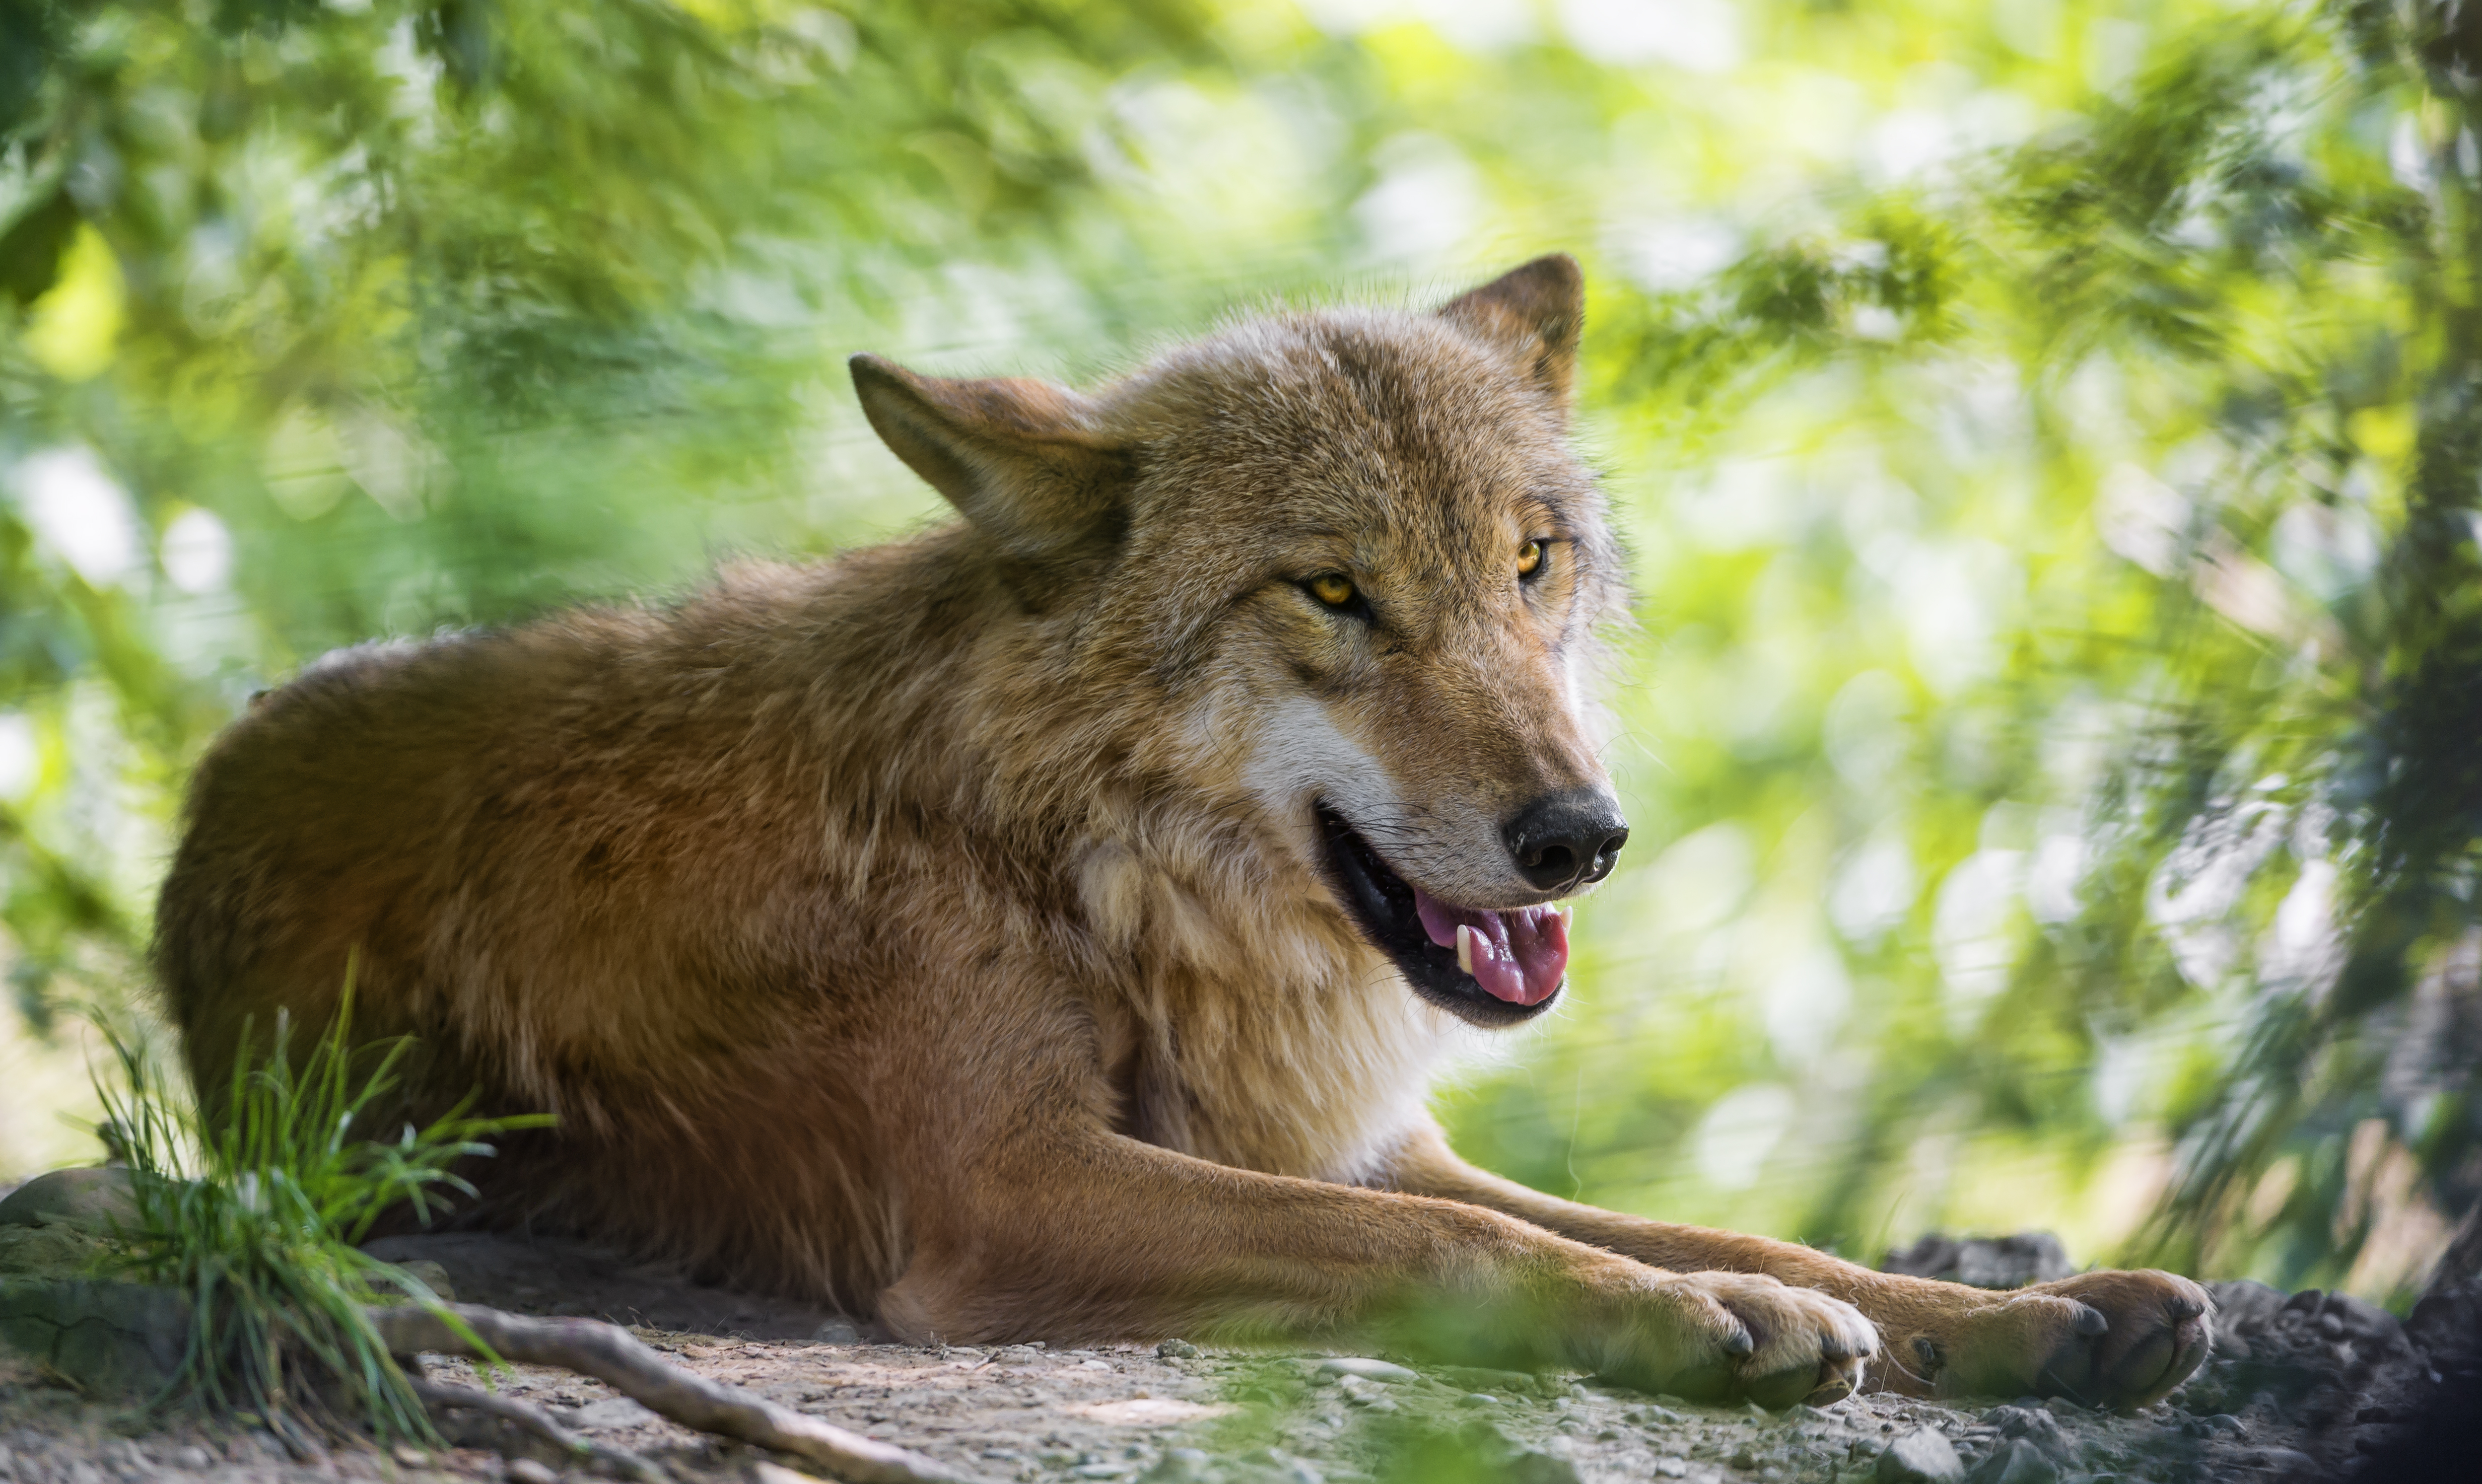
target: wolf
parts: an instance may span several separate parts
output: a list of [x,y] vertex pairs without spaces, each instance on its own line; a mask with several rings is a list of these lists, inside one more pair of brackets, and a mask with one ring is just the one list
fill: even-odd
[[2160,1397],[2197,1366],[2211,1340],[2205,1292],[2167,1272],[2094,1272],[2007,1294],[1875,1272],[1798,1245],[1608,1212],[1527,1190],[1460,1160],[1425,1108],[1428,1081],[1475,1039],[1543,1017],[1566,990],[1569,900],[1607,875],[1629,834],[1595,745],[1598,645],[1629,602],[1602,497],[1571,444],[1584,280],[1555,254],[1425,311],[1343,307],[1263,315],[1169,351],[1090,393],[1031,380],[937,380],[864,355],[850,367],[868,422],[962,518],[817,565],[739,564],[675,605],[586,607],[505,629],[353,648],[323,658],[236,720],[198,765],[158,914],[153,963],[199,1089],[223,1088],[253,1027],[329,1022],[354,963],[356,1033],[418,1038],[409,1117],[480,1090],[491,1111],[556,1114],[557,1132],[515,1141],[482,1177],[469,1221],[555,1224],[761,1290],[830,1301],[901,1338],[956,1341],[1310,1338],[1496,1365],[1575,1368],[1657,1392],[1781,1405],[1866,1386],[1921,1394],[2056,1394],[2126,1408]]

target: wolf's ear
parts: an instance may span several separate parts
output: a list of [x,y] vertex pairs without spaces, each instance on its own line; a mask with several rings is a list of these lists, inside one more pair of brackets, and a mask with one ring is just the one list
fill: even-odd
[[1583,278],[1578,263],[1567,253],[1554,253],[1534,260],[1441,306],[1439,315],[1480,338],[1499,345],[1520,359],[1532,380],[1548,392],[1564,411],[1569,405],[1583,317]]
[[920,376],[872,355],[857,355],[849,364],[862,409],[881,439],[1010,557],[1044,567],[1072,562],[1116,543],[1123,518],[1128,460],[1090,428],[1091,404],[1071,390],[1024,379],[955,380]]

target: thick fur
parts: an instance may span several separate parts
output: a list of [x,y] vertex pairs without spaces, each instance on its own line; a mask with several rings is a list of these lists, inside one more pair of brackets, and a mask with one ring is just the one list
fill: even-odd
[[[1339,810],[1405,878],[1454,904],[1512,909],[1546,898],[1516,872],[1502,824],[1533,799],[1609,796],[1589,724],[1597,629],[1623,614],[1624,580],[1597,489],[1567,444],[1582,293],[1574,263],[1548,257],[1429,314],[1345,310],[1263,317],[1170,353],[1091,396],[1028,382],[938,382],[858,358],[855,377],[875,427],[967,520],[818,566],[741,565],[678,607],[582,609],[514,629],[339,651],[252,706],[202,761],[158,917],[157,967],[202,1089],[224,1086],[247,1035],[329,1018],[354,963],[357,1037],[411,1033],[425,1050],[409,1115],[480,1089],[493,1111],[550,1110],[561,1126],[488,1167],[480,1220],[558,1222],[759,1288],[830,1299],[906,1337],[1080,1339],[1287,1333],[1395,1341],[1480,1359],[1576,1365],[1664,1390],[1784,1401],[1861,1379],[1914,1391],[2047,1391],[2131,1404],[2176,1386],[2205,1352],[2204,1292],[2167,1274],[2096,1274],[2018,1296],[1878,1275],[1791,1245],[1617,1216],[1526,1192],[1458,1161],[1423,1108],[1433,1071],[1489,1018],[1419,997],[1338,904],[1312,807]],[[1330,609],[1304,583],[1346,573],[1359,608]],[[1528,540],[1547,553],[1531,576],[1514,566]]]

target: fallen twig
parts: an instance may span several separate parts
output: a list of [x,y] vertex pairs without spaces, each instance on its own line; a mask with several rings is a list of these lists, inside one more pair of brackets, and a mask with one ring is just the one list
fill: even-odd
[[411,1382],[416,1396],[434,1411],[462,1408],[505,1418],[571,1454],[599,1460],[647,1484],[672,1484],[672,1477],[661,1466],[628,1449],[607,1444],[568,1430],[541,1409],[518,1399],[491,1391],[418,1379]]
[[599,1379],[657,1413],[682,1425],[805,1458],[857,1484],[974,1484],[973,1479],[930,1457],[851,1432],[672,1365],[625,1331],[604,1322],[572,1318],[532,1319],[471,1304],[445,1306],[445,1314],[409,1304],[368,1310],[371,1322],[394,1354],[428,1352],[557,1366]]

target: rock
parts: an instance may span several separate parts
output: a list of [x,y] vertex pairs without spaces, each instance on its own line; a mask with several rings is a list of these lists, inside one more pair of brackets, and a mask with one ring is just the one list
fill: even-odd
[[[454,1303],[458,1301],[457,1291],[446,1269],[436,1262],[425,1259],[413,1259],[394,1264],[406,1275],[421,1283],[441,1303]],[[411,1296],[392,1287],[383,1289],[383,1302],[410,1302]]]
[[32,1179],[0,1201],[0,1226],[40,1226],[62,1222],[98,1232],[112,1225],[134,1226],[138,1216],[127,1169],[119,1167],[59,1169]]
[[2006,1441],[1967,1475],[1968,1484],[2057,1484],[2060,1474],[2054,1460],[2032,1442],[2020,1438]]
[[861,1338],[858,1328],[850,1319],[842,1316],[835,1316],[826,1320],[817,1326],[810,1338],[813,1343],[852,1345],[860,1343]]
[[2409,1347],[2404,1324],[2389,1312],[2373,1303],[2337,1291],[2328,1295],[2319,1316],[2323,1326],[2329,1320],[2336,1321],[2336,1331],[2362,1346],[2392,1353]]
[[1325,1360],[1316,1368],[1318,1373],[1341,1377],[1357,1377],[1363,1380],[1393,1385],[1412,1383],[1419,1379],[1418,1373],[1407,1367],[1383,1361],[1369,1358],[1341,1357]]
[[1142,1484],[1202,1484],[1208,1476],[1208,1455],[1198,1448],[1175,1447],[1167,1450],[1157,1462],[1142,1475]]
[[2076,1271],[2055,1234],[2038,1232],[1998,1237],[1953,1238],[1938,1233],[1927,1234],[1907,1248],[1889,1250],[1882,1259],[1880,1270],[1995,1289],[2011,1289],[2070,1277]]
[[2222,1350],[2228,1337],[2251,1338],[2264,1333],[2286,1303],[2286,1295],[2265,1284],[2250,1280],[2236,1280],[2206,1285],[2215,1306],[2215,1335],[2217,1350]]
[[213,1456],[206,1448],[194,1444],[176,1447],[172,1454],[172,1460],[175,1467],[191,1472],[202,1471],[212,1467],[215,1461]]
[[1965,1471],[1961,1458],[1945,1436],[1930,1428],[1915,1428],[1896,1436],[1878,1459],[1873,1475],[1878,1484],[1945,1484],[1964,1479]]
[[1581,1477],[1574,1462],[1546,1452],[1527,1451],[1517,1455],[1508,1461],[1500,1476],[1507,1484],[1581,1484]]
[[631,1428],[657,1421],[657,1414],[635,1400],[625,1397],[606,1397],[575,1410],[570,1418],[571,1424],[582,1429],[599,1431]]
[[89,1389],[108,1392],[154,1392],[170,1383],[177,1371],[188,1341],[190,1307],[180,1295],[170,1290],[130,1284],[0,1278],[0,1340]]
[[547,1466],[532,1458],[519,1458],[508,1461],[503,1475],[512,1484],[559,1484],[559,1475]]
[[2258,1449],[2251,1457],[2257,1468],[2276,1479],[2309,1479],[2318,1476],[2318,1465],[2310,1455],[2295,1449],[2277,1447]]
[[74,1224],[0,1226],[0,1276],[73,1280],[91,1277],[107,1249],[99,1237]]
[[1199,1358],[1201,1353],[1198,1347],[1182,1339],[1171,1338],[1163,1341],[1156,1347],[1156,1353],[1159,1358],[1168,1360]]
[[1277,1448],[1263,1447],[1244,1455],[1237,1461],[1258,1477],[1281,1481],[1284,1484],[1325,1484],[1324,1475],[1307,1462]]
[[1444,1383],[1466,1391],[1505,1395],[1529,1396],[1546,1393],[1546,1389],[1542,1379],[1531,1373],[1478,1367],[1449,1365],[1435,1367],[1433,1374]]
[[2048,1408],[2034,1409],[2013,1404],[1992,1408],[1978,1419],[1980,1425],[1996,1428],[2004,1440],[2023,1440],[2057,1461],[2073,1457],[2074,1447]]

